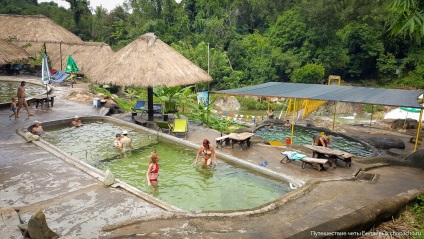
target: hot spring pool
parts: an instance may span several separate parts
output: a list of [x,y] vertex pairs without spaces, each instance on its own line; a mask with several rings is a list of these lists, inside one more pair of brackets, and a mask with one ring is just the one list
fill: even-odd
[[[125,127],[102,121],[85,123],[82,127],[77,128],[65,126],[45,127],[48,137],[43,137],[46,141],[82,160],[102,170],[108,169],[118,178],[137,188],[181,209],[193,211],[210,211],[250,209],[274,201],[290,190],[288,182],[275,179],[236,166],[219,159],[217,168],[209,170],[203,169],[193,164],[197,151],[188,147],[158,139],[156,135],[151,135]],[[160,157],[159,190],[153,194],[147,184],[146,175],[150,154],[152,148],[157,150]],[[116,134],[125,130],[129,130],[129,137],[133,139],[136,150],[127,155],[122,155],[111,146]]]
[[[11,102],[12,97],[16,98],[17,96],[17,88],[19,87],[20,83],[21,82],[1,81],[0,82],[0,103],[7,103]],[[34,96],[40,94],[42,94],[46,92],[46,90],[45,86],[37,85],[27,82],[25,88],[27,96],[28,97]]]
[[[374,151],[368,146],[363,143],[342,136],[329,134],[333,137],[330,139],[329,147],[347,152],[360,157],[370,157],[374,156]],[[255,131],[255,135],[259,136],[263,138],[268,141],[279,141],[284,143],[286,139],[291,137],[291,128],[285,128],[275,124],[273,129],[271,129],[267,126],[262,127]],[[319,135],[320,131],[308,128],[296,126],[295,127],[293,140],[293,144],[312,144],[312,137],[315,135]]]

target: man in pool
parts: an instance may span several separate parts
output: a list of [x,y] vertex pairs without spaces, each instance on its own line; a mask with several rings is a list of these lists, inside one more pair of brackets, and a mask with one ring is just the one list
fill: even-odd
[[215,152],[214,148],[210,145],[210,142],[206,139],[204,139],[203,142],[202,146],[199,149],[196,156],[195,164],[197,164],[199,155],[201,154],[202,156],[202,165],[203,167],[208,166],[208,167],[211,165],[212,161],[212,156],[214,159],[215,168],[217,165],[217,161]]
[[125,129],[122,133],[121,144],[122,151],[123,153],[130,152],[132,148],[132,139],[128,137],[128,131],[126,130]]
[[23,80],[18,88],[17,93],[18,102],[17,107],[16,118],[19,118],[19,113],[21,108],[24,106],[28,114],[28,116],[32,116],[33,115],[29,110],[28,104],[25,98],[26,98],[26,94],[25,89],[26,82],[24,81]]

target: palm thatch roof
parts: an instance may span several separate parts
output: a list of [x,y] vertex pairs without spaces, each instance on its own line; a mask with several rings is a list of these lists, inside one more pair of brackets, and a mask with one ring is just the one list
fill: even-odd
[[[83,42],[81,43],[46,43],[46,51],[51,63],[50,68],[58,70],[64,70],[66,62],[68,55],[71,55],[79,67],[81,73],[86,75],[89,72],[95,70],[99,62],[101,62],[105,59],[109,59],[114,52],[110,46],[106,43],[94,42]],[[26,51],[33,56],[40,54],[43,46],[43,43],[20,42],[19,45],[26,45]]]
[[202,82],[208,82],[213,80],[208,73],[191,62],[168,45],[160,40],[152,33],[147,33],[112,55],[110,58],[104,60],[93,72],[88,75],[92,82],[125,86],[135,86],[146,87],[187,85]]
[[4,64],[18,62],[26,62],[28,59],[30,55],[23,49],[4,40],[0,39],[0,64]]
[[18,42],[54,42],[77,43],[81,43],[82,41],[79,37],[57,24],[53,21],[45,16],[39,15],[10,15],[0,14],[0,39],[7,39],[11,38]]

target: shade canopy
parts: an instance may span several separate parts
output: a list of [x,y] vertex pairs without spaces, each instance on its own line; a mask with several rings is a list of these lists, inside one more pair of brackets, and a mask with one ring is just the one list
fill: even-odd
[[40,15],[12,15],[0,14],[0,38],[4,39],[11,38],[17,42],[39,42],[43,43],[48,42],[83,43],[83,41],[77,36],[71,32],[64,28],[59,25],[50,19],[44,16]]
[[240,88],[213,92],[213,93],[239,95],[264,96],[272,97],[289,98],[320,100],[336,102],[344,102],[361,103],[377,105],[398,106],[413,108],[424,108],[418,102],[418,97],[424,93],[424,90],[409,90],[393,89],[375,88],[348,86],[326,85],[295,83],[270,82],[262,84]]
[[88,75],[91,81],[97,83],[110,84],[122,86],[133,86],[146,87],[187,85],[202,82],[208,82],[213,80],[208,73],[187,59],[171,47],[160,40],[151,32],[141,36],[125,47],[111,55],[109,59],[104,59],[104,62],[98,64],[95,71],[90,72]]
[[79,71],[80,69],[77,65],[75,61],[73,59],[71,55],[68,55],[67,61],[66,63],[65,72],[71,73],[75,73]]
[[22,61],[22,62],[26,62],[30,56],[27,52],[23,49],[4,40],[0,39],[0,64],[4,64],[17,62]]

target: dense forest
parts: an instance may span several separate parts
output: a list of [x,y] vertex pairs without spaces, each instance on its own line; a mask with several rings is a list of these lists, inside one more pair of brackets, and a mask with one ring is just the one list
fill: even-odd
[[[110,12],[100,7],[93,9],[89,0],[64,0],[70,4],[70,9],[65,9],[52,2],[39,4],[37,0],[0,0],[0,13],[28,15],[42,14],[74,33],[85,41],[98,41],[107,43],[117,50],[123,47],[144,33],[153,32],[163,41],[170,45],[204,70],[209,71],[214,80],[210,85],[212,90],[225,89],[273,81],[283,81],[313,83],[319,83],[330,75],[340,75],[345,82],[359,85],[400,88],[424,88],[424,50],[422,43],[424,32],[424,3],[420,0],[285,0],[281,1],[261,0],[183,0],[179,3],[174,0],[127,0],[123,6],[117,7]],[[208,51],[210,60],[208,65]]]

